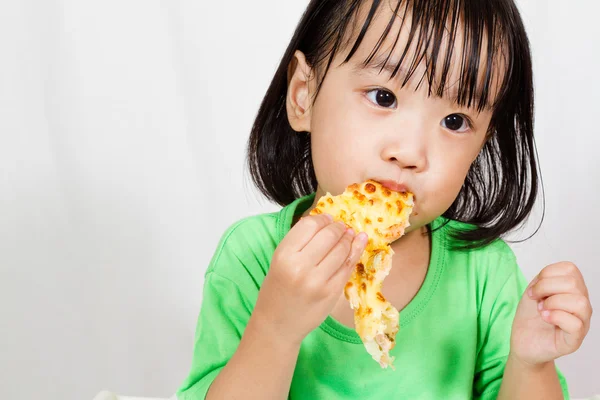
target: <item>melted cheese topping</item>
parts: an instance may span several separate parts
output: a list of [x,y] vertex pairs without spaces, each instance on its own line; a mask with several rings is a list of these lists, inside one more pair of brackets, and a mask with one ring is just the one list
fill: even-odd
[[333,196],[328,193],[319,200],[316,207],[311,211],[312,215],[326,213],[332,215],[335,220],[341,220],[357,232],[366,232],[369,237],[368,243],[345,288],[344,293],[354,311],[356,329],[368,352],[382,367],[393,366],[393,357],[389,357],[389,352],[395,345],[395,337],[399,328],[399,312],[384,297],[381,292],[383,281],[391,269],[393,251],[389,244],[403,235],[405,228],[409,226],[409,217],[413,207],[413,195],[409,193],[402,193],[391,191],[375,181],[368,181],[361,184],[350,185],[340,196]]

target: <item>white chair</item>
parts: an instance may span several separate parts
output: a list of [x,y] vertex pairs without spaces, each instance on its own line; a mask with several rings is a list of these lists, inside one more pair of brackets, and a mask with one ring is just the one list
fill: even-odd
[[157,398],[139,397],[135,397],[121,396],[106,390],[99,393],[95,396],[93,400],[177,400],[175,395],[170,398]]

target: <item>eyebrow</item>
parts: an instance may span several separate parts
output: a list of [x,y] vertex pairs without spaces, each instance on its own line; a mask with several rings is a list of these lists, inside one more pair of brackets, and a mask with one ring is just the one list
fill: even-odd
[[[366,62],[358,63],[353,66],[353,71],[359,74],[363,74],[365,71],[375,73],[378,75],[384,71],[389,73],[391,79],[399,80],[406,76],[407,70],[401,66],[396,70],[399,61],[399,60],[392,58],[385,54],[381,54]],[[457,104],[459,81],[449,86],[447,81],[442,98],[451,101],[451,102]],[[423,77],[418,80],[423,80],[422,84],[428,85],[428,81],[426,77]],[[492,105],[488,102],[485,107],[487,110],[492,109]],[[438,97],[436,90],[431,89],[432,94]],[[396,74],[392,79],[391,76],[396,71],[396,73]]]
[[[416,69],[412,71],[402,65],[398,66],[401,61],[386,54],[379,54],[367,62],[364,62],[354,65],[353,70],[356,73],[361,75],[365,72],[372,73],[379,75],[383,72],[387,72],[392,80],[403,81],[408,73],[411,72],[411,79],[416,76]],[[428,82],[427,76],[424,76],[418,80],[423,80],[424,82]],[[395,76],[391,76],[395,73]]]
[[[355,64],[353,70],[358,73],[368,70],[379,73],[383,71],[389,72],[390,74],[394,73],[399,62],[399,61],[390,58],[388,61],[388,55],[381,54],[378,56],[373,58],[366,63]],[[403,72],[406,70],[403,68],[399,68],[397,72]]]

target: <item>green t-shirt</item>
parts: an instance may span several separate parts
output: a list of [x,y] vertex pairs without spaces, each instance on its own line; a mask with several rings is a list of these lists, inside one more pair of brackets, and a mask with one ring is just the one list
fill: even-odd
[[[414,299],[400,312],[400,329],[391,355],[395,356],[394,369],[381,369],[366,351],[357,333],[330,317],[306,337],[302,344],[290,389],[289,398],[293,400],[344,399],[496,399],[509,351],[511,327],[515,311],[527,283],[510,248],[501,239],[481,249],[469,251],[452,250],[447,226],[433,230],[430,263],[424,282]],[[315,194],[297,200],[277,213],[259,215],[245,219],[233,225],[224,235],[206,273],[202,304],[197,326],[191,372],[176,394],[179,400],[203,400],[211,383],[235,352],[251,314],[275,249],[291,227],[293,216],[302,214],[312,203]],[[568,394],[565,378],[558,372],[566,399]],[[436,220],[432,225],[435,229],[442,220]]]

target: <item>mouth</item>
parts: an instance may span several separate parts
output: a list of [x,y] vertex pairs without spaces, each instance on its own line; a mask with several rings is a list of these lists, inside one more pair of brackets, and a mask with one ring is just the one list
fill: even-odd
[[419,214],[417,210],[417,201],[416,203],[417,198],[416,194],[412,191],[410,187],[405,184],[399,182],[394,180],[370,179],[379,183],[385,188],[389,189],[389,190],[401,193],[411,193],[413,196],[412,200],[414,205],[413,209],[412,216],[415,217]]
[[379,183],[384,187],[388,189],[396,192],[405,193],[410,192],[414,194],[409,188],[407,185],[391,180],[384,180],[372,179],[375,181]]

